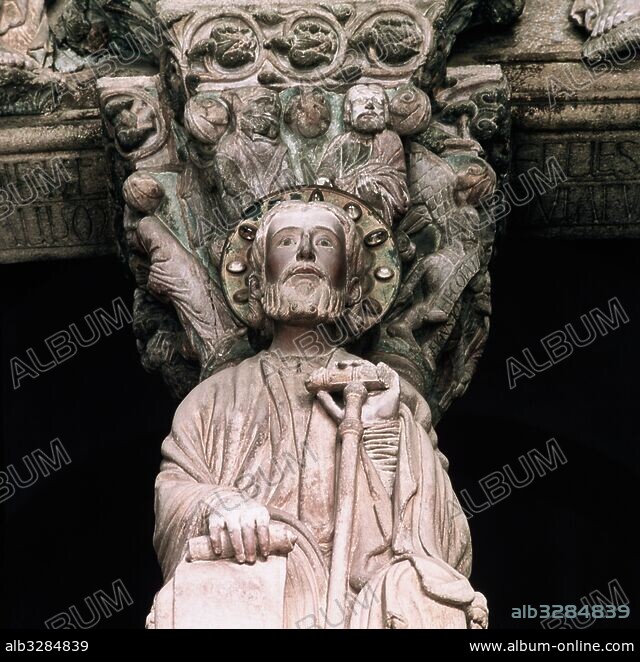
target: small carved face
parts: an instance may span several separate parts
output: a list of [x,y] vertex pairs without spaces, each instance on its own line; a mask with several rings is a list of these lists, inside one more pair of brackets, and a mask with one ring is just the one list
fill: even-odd
[[227,106],[221,100],[202,94],[191,97],[185,106],[184,115],[185,126],[194,138],[206,144],[216,144],[227,128],[229,121],[229,114]]
[[281,107],[278,94],[267,89],[263,89],[257,94],[247,99],[246,104],[240,112],[240,127],[247,135],[262,136],[274,139],[279,135],[280,128],[280,124]]
[[272,319],[304,324],[333,320],[344,311],[347,269],[346,239],[342,224],[328,209],[311,205],[283,209],[272,218],[267,229],[265,248],[264,293],[263,304],[266,315]]
[[142,99],[127,96],[123,94],[112,99],[107,102],[104,109],[105,115],[112,127],[115,140],[123,152],[128,153],[140,148],[156,130],[155,117],[155,111]]
[[356,131],[362,133],[379,133],[385,129],[388,110],[388,102],[383,88],[377,85],[357,85],[349,89],[345,97],[345,123],[351,126]]
[[321,90],[317,89],[303,89],[292,98],[285,114],[284,121],[298,134],[306,138],[315,138],[326,133],[331,121],[331,110]]

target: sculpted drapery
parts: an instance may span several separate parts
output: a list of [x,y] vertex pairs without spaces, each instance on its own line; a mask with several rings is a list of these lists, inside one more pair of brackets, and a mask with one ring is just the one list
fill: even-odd
[[[206,516],[210,508],[221,507],[227,494],[241,488],[268,506],[273,518],[290,524],[306,544],[289,555],[285,622],[290,628],[320,622],[324,606],[327,561],[332,538],[334,479],[339,452],[336,424],[303,385],[311,366],[265,352],[202,382],[177,409],[171,432],[162,445],[163,461],[156,485],[156,549],[167,581],[186,552],[188,539],[206,533]],[[467,578],[471,568],[471,547],[467,521],[460,513],[447,473],[447,461],[438,449],[427,403],[410,385],[403,383],[397,432],[386,433],[396,442],[392,494],[385,485],[384,470],[376,467],[375,450],[366,450],[366,437],[359,460],[359,487],[351,565],[350,584],[354,599],[362,591],[363,598],[356,601],[351,627],[441,627],[447,620],[450,627],[466,627],[465,616],[475,597]],[[355,358],[337,349],[327,363]],[[451,619],[452,609],[460,612]],[[296,383],[303,388],[290,389]]]
[[508,85],[498,66],[468,66],[447,72],[446,61],[457,33],[472,22],[512,20],[523,9],[521,0],[497,2],[422,0],[387,4],[291,2],[262,6],[249,0],[222,3],[162,0],[153,7],[164,28],[158,76],[102,77],[98,83],[105,133],[117,181],[113,203],[121,212],[121,246],[136,279],[134,328],[145,367],[160,370],[175,395],[183,399],[163,448],[163,461],[157,481],[155,545],[165,578],[148,619],[149,628],[221,627],[486,628],[486,600],[470,586],[471,546],[467,522],[453,492],[433,428],[450,403],[465,391],[487,338],[490,285],[488,268],[495,229],[489,199],[508,169]]

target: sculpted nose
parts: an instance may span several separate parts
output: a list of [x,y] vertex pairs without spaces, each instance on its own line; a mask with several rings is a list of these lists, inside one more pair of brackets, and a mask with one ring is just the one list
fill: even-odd
[[374,107],[373,101],[370,99],[368,100],[367,100],[365,104],[365,108],[369,110],[372,110]]
[[308,232],[304,232],[301,238],[296,256],[296,259],[300,261],[315,261],[315,253],[314,253],[310,235]]

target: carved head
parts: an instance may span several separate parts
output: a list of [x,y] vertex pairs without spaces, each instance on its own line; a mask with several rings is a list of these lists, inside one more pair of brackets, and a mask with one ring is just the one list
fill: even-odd
[[353,222],[342,208],[322,202],[307,203],[290,200],[279,204],[266,214],[255,237],[250,256],[249,292],[252,324],[259,327],[265,318],[305,326],[314,326],[320,323],[335,321],[349,307],[360,301],[366,265],[362,239]]
[[355,85],[348,90],[344,98],[344,124],[359,133],[373,134],[382,132],[389,123],[389,105],[387,97],[382,86],[375,84],[369,85]]
[[105,105],[104,112],[106,118],[112,127],[114,138],[122,152],[129,153],[142,147],[149,137],[157,131],[156,118],[156,111],[144,99],[123,94],[108,100]]
[[249,137],[261,136],[273,139],[278,137],[280,130],[281,106],[278,93],[263,87],[256,87],[248,95],[243,98],[238,111],[238,123],[241,130]]
[[318,88],[308,89],[297,89],[290,101],[284,116],[285,123],[291,127],[293,131],[305,138],[315,138],[326,133],[331,121],[331,109],[322,91]]
[[184,121],[185,127],[196,140],[207,145],[215,145],[227,129],[229,122],[229,109],[227,104],[222,100],[206,94],[197,94],[189,99],[184,108]]

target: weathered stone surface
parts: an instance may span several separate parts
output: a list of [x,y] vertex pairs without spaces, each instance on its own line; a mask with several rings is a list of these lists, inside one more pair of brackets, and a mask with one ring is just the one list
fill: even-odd
[[637,50],[640,45],[640,4],[635,0],[574,0],[570,15],[572,20],[587,31],[590,35],[583,48],[583,56],[590,62],[596,62],[605,58],[615,58],[618,53],[633,51],[637,54]]
[[[549,160],[555,158],[566,178],[542,194],[535,190],[534,200],[521,209],[514,210],[512,224],[529,233],[549,237],[586,238],[640,237],[640,137],[635,130],[608,131],[604,129],[599,131],[554,131],[550,133],[518,132],[514,139],[514,172],[527,173],[535,166],[541,172],[548,171]],[[520,199],[531,196],[531,184],[523,186],[516,182],[513,186],[513,197]]]
[[0,125],[0,262],[15,262],[40,259],[57,259],[109,253],[115,251],[115,238],[107,200],[107,174],[101,138],[101,127],[95,111],[78,111],[74,113],[53,114],[45,118],[26,117],[1,120]]
[[[565,5],[536,0],[529,0],[522,19],[511,33],[465,41],[453,59],[454,63],[489,62],[500,63],[512,89],[513,143],[514,168],[510,187],[506,188],[503,211],[511,213],[510,230],[545,237],[636,237],[640,235],[640,180],[638,173],[640,137],[638,108],[640,104],[640,63],[633,52],[611,56],[593,68],[582,60],[583,33],[569,20]],[[550,182],[536,187],[537,176],[534,168]]]
[[[390,10],[358,1],[349,11],[300,3],[275,4],[267,11],[250,1],[223,8],[186,1],[158,3],[158,12],[169,31],[170,48],[157,77],[104,77],[98,82],[112,168],[116,181],[113,203],[122,226],[123,249],[138,280],[136,328],[145,365],[160,368],[174,391],[184,396],[198,380],[252,353],[265,339],[252,340],[226,315],[218,274],[226,238],[242,218],[251,218],[257,200],[304,185],[327,185],[345,191],[377,211],[399,243],[407,283],[388,320],[378,320],[379,339],[370,343],[369,353],[399,369],[429,399],[435,419],[465,390],[487,336],[489,280],[486,273],[495,226],[482,204],[508,171],[509,116],[504,107],[509,92],[498,68],[485,66],[458,70],[449,80],[436,65],[447,52],[456,33],[474,18],[479,3],[398,3]],[[149,250],[167,265],[167,248],[172,235],[178,243],[174,253],[182,268],[159,279],[148,266]],[[139,177],[143,170],[158,198],[150,221],[146,198],[137,200],[136,187],[120,188],[128,176]],[[191,306],[187,306],[175,285],[193,277],[200,283]],[[436,20],[448,30],[434,40],[432,22]]]
[[[152,628],[237,625],[338,628],[486,628],[487,602],[469,585],[470,540],[432,435],[432,425],[468,385],[487,337],[490,308],[489,264],[495,229],[488,200],[509,173],[509,89],[498,66],[469,66],[446,71],[445,60],[458,31],[483,16],[498,22],[517,15],[521,2],[397,2],[390,6],[360,1],[345,5],[276,2],[267,7],[245,0],[222,6],[190,0],[159,1],[157,11],[169,34],[157,76],[102,77],[98,82],[121,246],[136,280],[134,326],[145,367],[161,369],[172,390],[181,397],[199,383],[179,408],[157,483],[156,546],[166,580],[148,620]],[[273,523],[295,540],[276,562],[263,561],[279,551]],[[213,604],[230,602],[228,614]],[[240,484],[250,479],[251,494]]]
[[3,2],[0,8],[0,66],[9,66],[30,69],[34,69],[43,63],[50,50],[48,17],[45,6],[45,0],[11,0]]
[[171,582],[166,585],[155,598],[153,611],[147,625],[147,629],[281,629],[284,609],[286,569],[286,558],[271,556],[250,566],[222,560],[191,562],[185,562],[178,568]]
[[316,82],[326,87],[338,87],[355,83],[385,82],[390,85],[404,80],[423,65],[435,49],[431,24],[423,15],[431,3],[427,0],[415,3],[399,2],[390,7],[359,0],[344,8],[344,14],[329,5],[304,3],[273,3],[266,9],[258,3],[235,2],[229,7],[208,6],[206,11],[194,11],[207,6],[193,0],[161,0],[157,8],[161,19],[170,25],[179,47],[173,53],[186,85],[209,85],[214,88],[253,85],[260,83],[275,85]]

